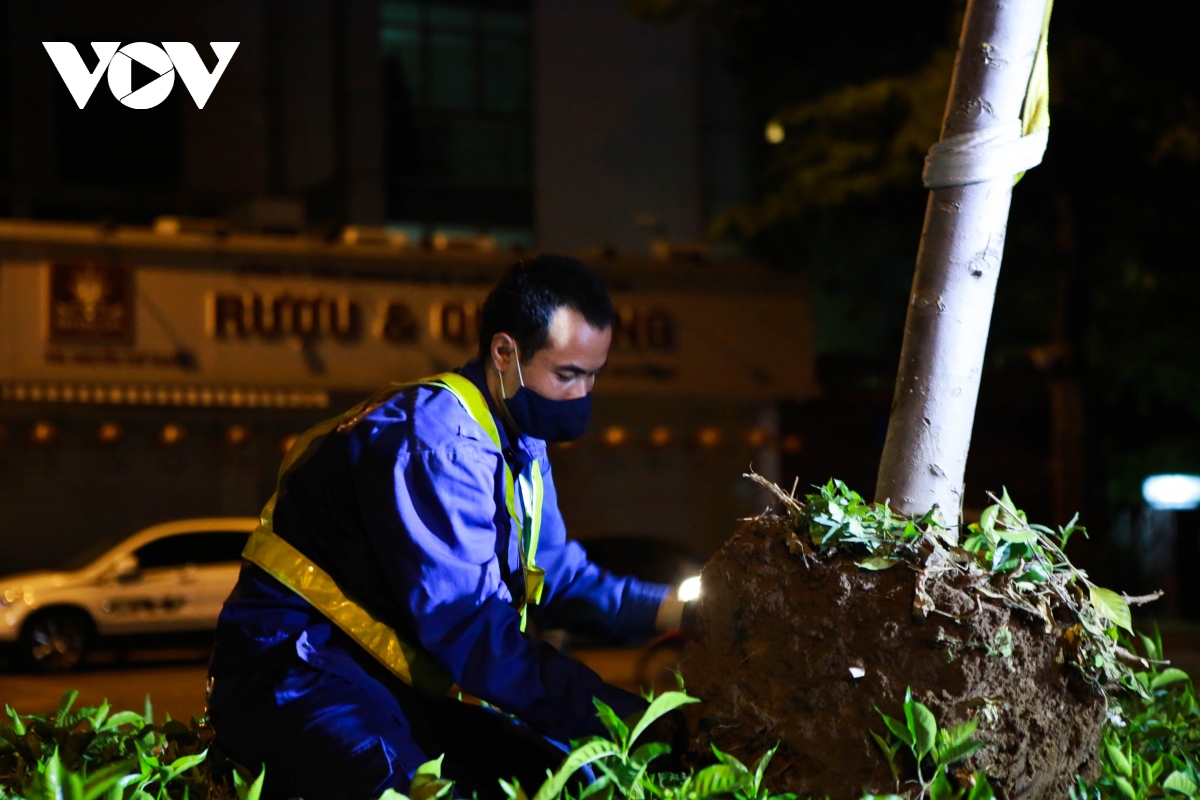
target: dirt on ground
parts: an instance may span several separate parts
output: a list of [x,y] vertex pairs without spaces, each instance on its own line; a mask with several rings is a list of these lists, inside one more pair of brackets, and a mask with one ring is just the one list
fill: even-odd
[[[877,709],[902,721],[906,687],[933,711],[941,728],[979,717],[978,737],[987,746],[961,766],[961,775],[983,768],[1002,800],[1064,799],[1076,773],[1094,779],[1106,700],[1064,662],[1065,633],[1073,621],[1060,609],[1049,632],[1044,622],[955,583],[956,570],[902,563],[882,571],[868,571],[841,553],[816,556],[798,547],[789,519],[768,516],[748,521],[704,569],[698,639],[686,647],[682,669],[688,691],[704,702],[688,707],[692,754],[709,753],[709,742],[750,762],[780,741],[768,774],[771,790],[834,800],[858,800],[865,789],[886,794],[897,788],[886,761],[867,731],[887,732]],[[916,778],[911,758],[903,766],[906,779]],[[916,784],[901,783],[900,792],[915,795]]]

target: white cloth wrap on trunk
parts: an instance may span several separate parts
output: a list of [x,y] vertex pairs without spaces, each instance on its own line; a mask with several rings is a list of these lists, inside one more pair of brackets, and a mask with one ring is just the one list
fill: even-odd
[[1034,167],[1041,163],[1048,139],[1048,128],[1022,136],[1022,122],[1014,121],[946,138],[931,147],[926,158],[922,179],[928,189],[939,189],[976,183],[1004,177],[1010,177]]

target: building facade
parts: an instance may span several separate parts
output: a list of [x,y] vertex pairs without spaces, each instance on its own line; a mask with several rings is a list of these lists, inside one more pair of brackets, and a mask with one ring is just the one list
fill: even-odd
[[[432,250],[395,244],[336,243],[284,235],[181,233],[146,228],[0,221],[0,560],[7,570],[51,563],[98,539],[176,517],[256,514],[271,492],[282,453],[305,427],[349,407],[388,382],[409,380],[457,367],[477,352],[477,313],[489,287],[513,259],[510,254]],[[609,365],[597,383],[594,421],[585,440],[551,450],[562,505],[572,533],[580,538],[649,537],[704,556],[720,545],[742,517],[761,509],[765,499],[741,474],[751,468],[777,478],[780,454],[779,401],[815,395],[811,330],[804,286],[750,264],[711,265],[617,258],[592,262],[611,289],[618,316]]]
[[[218,219],[242,229],[335,232],[344,224],[388,226],[418,241],[444,236],[490,235],[500,243],[573,251],[588,248],[643,254],[654,240],[696,243],[715,214],[742,200],[741,126],[731,81],[720,67],[715,37],[696,17],[662,25],[638,24],[610,0],[187,0],[168,4],[126,0],[100,4],[77,0],[5,0],[0,6],[0,212],[13,217],[146,224],[162,214]],[[190,41],[208,70],[218,66],[211,41],[237,42],[238,46],[202,109],[180,81],[152,108],[129,108],[103,76],[80,109],[41,42],[71,42],[86,70],[107,72],[91,42]],[[135,58],[129,83],[135,91],[158,75]]]
[[[605,276],[620,310],[611,365],[598,385],[595,422],[587,440],[551,455],[572,533],[580,537],[654,537],[704,556],[765,499],[740,475],[749,467],[774,476],[780,459],[779,403],[816,394],[808,297],[801,283],[748,264],[714,259],[702,239],[710,219],[741,199],[740,123],[730,81],[720,68],[713,37],[699,18],[649,26],[630,20],[612,0],[217,0],[173,3],[5,0],[0,7],[0,572],[52,564],[96,540],[178,517],[256,513],[271,492],[279,460],[291,437],[384,384],[454,368],[473,353],[476,313],[489,285],[519,256],[541,250],[581,254]],[[205,103],[198,102],[173,62],[156,66],[127,45],[190,42],[208,72],[219,67],[212,41],[238,43]],[[93,88],[80,104],[43,43],[69,42]],[[171,90],[147,108],[130,99],[155,81]],[[102,40],[120,45],[119,67],[101,63]]]

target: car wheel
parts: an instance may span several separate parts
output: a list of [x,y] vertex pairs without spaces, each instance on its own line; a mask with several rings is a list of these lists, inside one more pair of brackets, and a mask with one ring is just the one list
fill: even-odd
[[20,653],[27,667],[41,672],[58,672],[70,670],[79,664],[86,651],[94,630],[91,620],[85,612],[67,609],[52,609],[34,614],[22,628]]

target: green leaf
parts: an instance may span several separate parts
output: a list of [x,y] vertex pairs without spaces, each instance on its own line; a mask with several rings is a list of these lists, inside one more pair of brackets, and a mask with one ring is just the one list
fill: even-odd
[[593,697],[593,702],[597,709],[599,718],[609,733],[613,741],[619,744],[624,749],[627,745],[629,729],[612,708],[598,699]]
[[1161,660],[1161,654],[1155,642],[1143,633],[1139,632],[1138,635],[1143,645],[1147,658],[1151,660]]
[[900,559],[894,559],[877,556],[873,556],[863,560],[858,563],[861,568],[873,571],[880,571],[888,569],[900,562]]
[[743,772],[749,771],[743,763],[735,757],[720,750],[714,743],[710,743],[710,747],[719,762],[725,764]]
[[868,731],[882,752],[887,762],[895,780],[899,781],[900,777],[899,765],[897,763],[895,757],[898,746],[892,746],[881,736],[872,730]]
[[1004,569],[1011,569],[1016,566],[1015,562],[1008,566],[1008,562],[1014,561],[1014,559],[1010,559],[1009,556],[1011,545],[1007,543],[999,543],[995,548],[991,555],[992,564],[991,566],[993,571],[1001,571]]
[[1071,536],[1075,532],[1080,513],[1076,512],[1069,522],[1064,526],[1060,527],[1059,532],[1059,545],[1060,549],[1065,549]]
[[1124,777],[1118,776],[1114,776],[1113,780],[1124,797],[1128,798],[1128,800],[1137,800],[1137,795],[1131,783]]
[[979,772],[975,774],[975,783],[967,797],[967,800],[995,800],[995,796],[994,791],[987,779],[985,773]]
[[145,695],[144,706],[144,711],[143,716],[146,724],[153,725],[154,723],[153,707],[151,701],[150,695],[148,693]]
[[756,795],[760,789],[765,772],[774,755],[781,744],[777,741],[776,744],[760,757],[755,767],[752,787]]
[[1132,777],[1132,765],[1120,747],[1110,743],[1105,745],[1105,748],[1111,763],[1117,772],[1126,777]]
[[1190,797],[1195,796],[1200,789],[1195,782],[1183,772],[1176,770],[1171,773],[1162,783],[1162,789],[1165,791],[1172,791],[1180,793]]
[[511,783],[502,779],[497,779],[506,796],[512,800],[527,800],[527,796],[524,790],[515,778]]
[[749,782],[749,775],[726,764],[717,764],[705,768],[696,775],[692,785],[696,799],[732,793]]
[[1000,505],[991,505],[984,509],[981,515],[979,526],[981,531],[990,537],[995,534],[995,525],[1000,509]]
[[914,702],[912,706],[913,720],[914,749],[918,757],[923,757],[931,751],[933,747],[937,730],[935,717],[929,708],[920,703]]
[[442,797],[451,793],[454,785],[454,781],[440,778],[429,778],[423,781],[418,781],[415,777],[409,790],[411,800],[431,800]]
[[889,731],[899,740],[904,744],[910,746],[913,744],[912,738],[904,723],[883,713],[876,706],[876,710],[880,715]]
[[61,798],[63,794],[63,784],[64,774],[57,747],[56,747],[50,757],[45,763],[41,776],[44,795],[48,800],[52,798]]
[[984,743],[980,741],[965,741],[950,746],[938,754],[937,761],[939,765],[946,766],[968,758],[983,747]]
[[115,787],[119,792],[121,780],[133,770],[136,762],[132,760],[127,760],[109,765],[92,773],[88,778],[83,788],[82,800],[95,800],[108,792]]
[[76,690],[67,690],[62,697],[55,713],[56,718],[61,721],[69,714],[70,710],[78,696],[79,692]]
[[884,714],[876,707],[876,710],[880,715],[889,731],[899,740],[904,744],[910,747],[913,745],[914,741],[911,734],[905,725],[899,721]]
[[18,736],[26,736],[27,730],[20,715],[12,708],[6,704],[6,712],[10,719],[12,720],[14,733]]
[[1050,571],[1041,562],[1036,562],[1027,565],[1026,570],[1021,574],[1021,579],[1035,583],[1043,583],[1050,579]]
[[66,789],[61,796],[67,800],[81,800],[83,793],[83,781],[80,775],[68,771],[66,774]]
[[1093,585],[1089,587],[1091,604],[1099,614],[1120,627],[1132,633],[1131,620],[1131,615],[1128,605],[1121,596],[1110,590],[1099,587]]
[[93,731],[100,731],[107,717],[110,710],[110,706],[106,698],[89,718],[89,723]]
[[1000,504],[1006,516],[1011,517],[1011,514],[1008,514],[1008,509],[1011,509],[1020,513],[1016,508],[1008,492],[1006,487],[1002,487],[1002,495],[1000,499]]
[[964,743],[975,733],[978,727],[978,718],[974,717],[960,724],[946,730],[946,740],[950,746],[955,746],[959,744]]
[[132,725],[135,731],[145,727],[147,723],[143,716],[131,711],[124,711],[111,714],[103,724],[101,730],[108,731],[127,724]]
[[266,769],[264,765],[262,770],[252,784],[247,785],[236,768],[233,773],[235,788],[238,800],[260,800]]
[[912,699],[911,688],[906,691],[904,707],[907,725],[909,731],[912,737],[912,749],[918,761],[931,751],[934,745],[937,727],[935,718],[931,711],[924,705]]
[[431,778],[436,779],[441,778],[441,769],[444,758],[444,754],[436,759],[424,762],[417,769],[414,778],[418,777]]
[[618,746],[613,742],[598,738],[594,739],[574,749],[563,762],[557,771],[543,783],[533,800],[554,800],[566,785],[570,777],[579,769],[600,759],[621,753]]
[[1037,533],[1030,529],[998,529],[995,534],[998,539],[1015,544],[1027,544],[1036,541]]
[[684,705],[699,702],[698,698],[691,697],[681,691],[668,691],[656,698],[645,711],[633,729],[628,740],[628,745],[631,746],[647,728],[660,717]]
[[600,775],[590,785],[583,789],[577,800],[583,800],[603,792],[606,800],[612,800],[613,794],[612,790],[611,779],[606,775]]
[[203,751],[199,753],[187,756],[180,757],[170,764],[167,774],[163,782],[170,781],[187,771],[202,764],[207,759],[207,751]]
[[1173,683],[1190,680],[1190,676],[1182,670],[1177,668],[1172,667],[1164,670],[1153,677],[1150,684],[1150,689],[1157,689]]
[[934,778],[929,788],[930,795],[930,800],[954,800],[955,794],[953,789],[944,771],[939,769],[936,773]]

